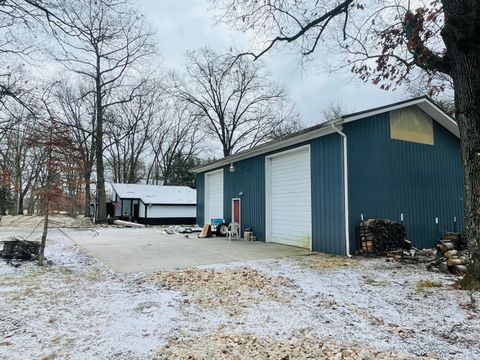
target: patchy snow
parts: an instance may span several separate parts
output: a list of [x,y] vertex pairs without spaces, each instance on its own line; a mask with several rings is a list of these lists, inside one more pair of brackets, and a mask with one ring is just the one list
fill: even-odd
[[[155,274],[115,274],[80,249],[59,230],[51,230],[45,255],[53,264],[40,268],[30,262],[15,268],[0,259],[0,358],[17,359],[35,358],[104,359],[136,359],[153,358],[168,341],[190,340],[221,334],[252,334],[263,338],[302,343],[307,335],[323,341],[342,344],[346,346],[396,352],[419,356],[435,355],[443,359],[480,359],[480,314],[468,308],[469,292],[453,290],[454,277],[427,272],[422,266],[404,265],[379,259],[350,260],[319,255],[255,261],[200,267],[199,272],[215,269],[215,281],[221,284],[222,272],[227,269],[250,268],[257,270],[263,284],[266,277],[291,279],[286,282],[274,282],[277,295],[271,297],[269,291],[257,291],[255,278],[244,286],[223,286],[218,290],[209,286],[202,287],[215,306],[198,300],[198,288],[184,286],[167,288],[153,281],[144,281]],[[443,284],[440,288],[416,289],[418,280],[430,280]],[[0,238],[16,233],[28,234],[31,229],[16,229],[2,226]],[[235,306],[235,290],[243,311],[232,312],[230,307]],[[232,271],[225,271],[225,279],[232,281]],[[225,294],[221,291],[228,291],[226,300],[219,301]],[[474,296],[480,304],[478,293]],[[257,297],[250,302],[252,294]],[[205,275],[202,281],[209,281]]]
[[[348,265],[331,269],[317,269],[310,266],[318,256],[246,262],[214,267],[252,266],[271,276],[283,276],[292,279],[296,287],[290,290],[291,302],[286,304],[278,302],[264,302],[251,309],[247,315],[230,322],[227,328],[230,333],[249,333],[255,328],[255,334],[291,339],[304,330],[325,341],[337,341],[349,345],[365,345],[380,351],[405,352],[417,356],[436,355],[443,359],[480,359],[480,353],[480,314],[465,307],[471,302],[467,291],[454,290],[451,286],[457,278],[428,272],[419,265],[403,265],[383,259],[364,259],[352,262]],[[418,290],[416,285],[419,280],[429,280],[443,283],[441,288]],[[479,294],[475,293],[476,303],[480,302]]]
[[71,241],[58,231],[51,231],[46,252],[47,259],[53,261],[53,265],[40,268],[32,263],[25,263],[16,269],[4,261],[0,261],[0,332],[0,358],[17,359],[52,357],[75,359],[96,358],[100,359],[113,358],[138,359],[151,357],[157,347],[163,343],[170,333],[175,317],[179,315],[175,305],[175,292],[159,292],[154,287],[136,285],[135,277],[115,274],[76,248]]

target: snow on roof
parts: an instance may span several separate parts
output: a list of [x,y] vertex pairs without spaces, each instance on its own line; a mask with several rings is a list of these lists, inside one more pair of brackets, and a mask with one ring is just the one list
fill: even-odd
[[185,186],[166,186],[137,184],[120,184],[111,184],[117,196],[123,199],[140,199],[145,204],[171,204],[196,205],[196,190]]

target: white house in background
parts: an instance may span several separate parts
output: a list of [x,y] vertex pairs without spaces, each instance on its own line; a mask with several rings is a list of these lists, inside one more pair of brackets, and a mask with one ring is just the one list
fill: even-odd
[[196,190],[185,186],[166,186],[135,184],[112,184],[112,206],[111,210],[118,219],[133,221],[140,223],[153,225],[196,224]]

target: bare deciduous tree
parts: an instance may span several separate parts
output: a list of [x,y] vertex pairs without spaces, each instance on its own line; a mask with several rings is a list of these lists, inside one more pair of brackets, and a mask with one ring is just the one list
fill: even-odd
[[95,109],[95,98],[87,84],[82,83],[81,79],[75,79],[75,86],[67,81],[60,82],[53,95],[56,103],[58,120],[64,127],[68,128],[78,148],[78,152],[83,185],[85,193],[84,204],[84,214],[86,217],[90,216],[91,190],[92,175],[94,170],[95,160],[95,126],[96,122]]
[[245,58],[236,59],[228,55],[219,55],[208,49],[204,49],[198,52],[189,52],[185,82],[175,79],[173,83],[174,95],[195,107],[202,118],[210,135],[218,139],[221,144],[223,155],[227,156],[244,149],[252,147],[269,139],[270,134],[280,128],[286,121],[290,120],[288,114],[283,113],[286,97],[284,91],[270,82],[264,68],[259,63],[255,63]]
[[21,91],[7,94],[0,99],[0,168],[2,188],[1,192],[2,196],[0,208],[3,214],[8,208],[11,213],[15,212],[23,215],[24,204],[24,200],[32,189],[38,176],[39,169],[38,162],[43,155],[34,149],[29,148],[26,142],[26,138],[33,130],[35,126],[35,107],[33,103],[32,92],[34,90],[25,84],[12,86],[6,85],[10,90],[21,88]]
[[[17,214],[24,214],[25,203],[25,199],[33,188],[39,176],[41,168],[40,165],[43,160],[43,155],[39,149],[30,147],[27,140],[32,133],[36,131],[36,119],[28,115],[27,118],[20,122],[18,122],[14,128],[10,129],[6,144],[8,152],[5,156],[10,159],[10,164],[12,171],[12,184],[14,192],[15,210]],[[17,106],[18,114],[26,113],[25,109]]]
[[55,52],[55,59],[68,69],[85,78],[87,83],[92,84],[88,94],[93,94],[95,101],[95,138],[96,186],[98,210],[97,220],[101,222],[106,220],[107,215],[106,210],[105,175],[103,151],[104,147],[104,121],[105,115],[111,107],[131,101],[138,96],[138,92],[144,81],[137,78],[143,60],[154,52],[154,47],[151,37],[151,32],[145,24],[143,17],[137,13],[128,0],[86,0],[77,2],[65,0],[62,4],[62,13],[57,16],[69,27],[62,26],[56,37],[62,52]]
[[165,102],[158,114],[156,126],[153,130],[149,140],[153,151],[153,160],[150,165],[148,171],[147,182],[157,184],[161,183],[165,185],[186,185],[183,180],[186,178],[178,173],[185,171],[186,164],[190,164],[196,156],[198,150],[198,146],[202,139],[199,133],[199,126],[198,115],[193,111],[191,106],[175,99],[169,99],[169,101]]
[[113,108],[110,114],[106,115],[106,151],[108,154],[107,161],[113,177],[113,182],[130,183],[136,183],[145,178],[146,172],[145,167],[148,143],[152,132],[155,127],[154,123],[157,118],[157,113],[159,108],[160,96],[160,87],[158,83],[154,82],[151,83],[147,82],[139,91],[138,96],[130,102],[120,104]]
[[23,106],[27,106],[28,102],[22,99],[22,95],[25,93],[26,89],[22,75],[24,68],[23,62],[27,59],[31,59],[33,55],[39,49],[36,45],[35,36],[45,27],[46,23],[44,15],[49,12],[47,8],[53,6],[53,2],[29,0],[0,0],[0,54],[1,58],[0,65],[0,109],[6,107],[6,103],[11,100]]
[[79,172],[76,167],[77,149],[69,131],[59,122],[51,107],[51,101],[50,97],[52,88],[50,88],[43,93],[41,101],[43,109],[42,113],[38,114],[38,121],[35,132],[32,133],[28,140],[30,146],[38,148],[44,155],[43,160],[40,165],[43,171],[43,180],[37,191],[41,199],[41,209],[43,216],[43,228],[38,259],[38,263],[40,266],[44,265],[44,255],[48,233],[49,223],[49,216],[53,209],[52,204],[57,203],[61,203],[64,197],[65,189],[69,187],[69,174]]
[[322,117],[323,117],[322,121],[327,121],[331,120],[338,119],[343,115],[346,115],[345,109],[345,106],[342,101],[338,99],[334,101],[330,101],[326,108],[322,111]]

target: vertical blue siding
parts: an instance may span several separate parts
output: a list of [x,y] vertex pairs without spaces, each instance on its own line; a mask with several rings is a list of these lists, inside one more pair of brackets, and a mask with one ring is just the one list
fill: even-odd
[[205,175],[204,173],[200,173],[196,175],[196,183],[197,191],[196,189],[197,203],[196,207],[197,209],[197,224],[203,227],[204,223],[205,200]]
[[234,163],[235,169],[234,173],[229,172],[229,166],[224,166],[224,215],[227,222],[231,222],[232,212],[232,198],[241,198],[241,221],[242,231],[246,228],[251,228],[259,241],[265,241],[265,156],[262,155]]
[[[348,142],[349,184],[349,220],[351,250],[358,248],[358,230],[361,213],[366,218],[384,218],[399,221],[403,212],[408,238],[417,247],[432,247],[442,232],[463,229],[463,172],[458,138],[434,121],[434,146],[390,139],[389,113],[385,113],[345,124],[343,130],[347,134]],[[345,254],[345,230],[342,138],[336,133],[234,163],[236,171],[230,174],[228,165],[224,167],[224,215],[227,222],[231,221],[231,198],[241,198],[242,229],[252,228],[258,239],[264,242],[266,225],[265,190],[265,156],[309,144],[311,152],[312,200],[312,243],[314,251],[338,254]],[[204,221],[204,174],[197,174],[197,220],[200,226]],[[434,224],[438,216],[440,225]],[[457,220],[456,228],[453,223],[455,216]]]
[[[234,163],[236,171],[233,173],[229,172],[229,165],[224,166],[224,214],[226,222],[231,222],[231,204],[233,198],[241,198],[241,215],[242,229],[251,228],[259,241],[265,241],[266,229],[265,158],[273,154],[309,144],[311,149],[312,203],[312,245],[314,251],[318,251],[337,254],[345,254],[345,247],[343,183],[343,166],[342,141],[340,135],[333,134],[328,136],[317,139]],[[203,216],[204,200],[198,194],[204,194],[204,178],[202,173],[197,179],[197,220],[199,224],[203,224]]]
[[312,244],[313,250],[328,253],[341,255],[346,253],[345,244],[344,188],[343,175],[343,147],[341,135],[336,134],[332,134],[327,136],[316,139],[311,142],[312,190]]
[[[458,218],[457,230],[463,229],[463,171],[460,154],[459,140],[434,120],[434,146],[390,139],[389,113],[385,113],[346,124],[344,130],[348,137],[350,238],[353,246],[358,247],[358,230],[361,213],[366,218],[384,218],[400,221],[400,213],[404,214],[407,236],[414,246],[421,248],[433,246],[442,232],[454,230],[453,218]],[[439,217],[439,226],[435,224],[435,217]]]

